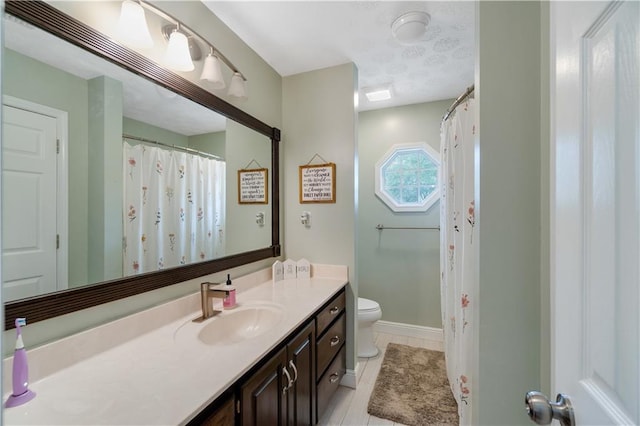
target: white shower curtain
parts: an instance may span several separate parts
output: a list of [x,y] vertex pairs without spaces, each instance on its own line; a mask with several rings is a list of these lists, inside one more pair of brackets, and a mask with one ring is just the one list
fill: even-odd
[[124,212],[123,271],[125,276],[212,259],[224,255],[225,193],[225,162],[200,156],[143,145],[130,145],[124,141]]
[[476,130],[473,98],[457,106],[455,114],[442,124],[441,129],[441,281],[441,301],[445,346],[445,356],[448,376],[453,393],[458,403],[460,424],[472,424],[471,413],[471,397],[473,390],[472,364],[475,353],[473,346],[473,336],[475,325],[473,321],[473,312],[476,299],[476,278],[474,272],[475,253],[474,249],[475,217],[474,186],[474,139]]

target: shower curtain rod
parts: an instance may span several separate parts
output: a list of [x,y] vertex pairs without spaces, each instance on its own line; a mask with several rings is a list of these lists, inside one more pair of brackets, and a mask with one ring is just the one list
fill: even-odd
[[389,227],[383,225],[383,224],[379,224],[374,228],[381,231],[382,230],[388,229],[403,230],[440,230],[440,227]]
[[457,98],[446,112],[442,119],[442,122],[446,121],[451,115],[455,110],[458,105],[459,105],[471,95],[474,93],[474,85],[470,85],[466,90],[466,91]]
[[201,151],[186,147],[176,146],[178,145],[172,145],[153,140],[126,134],[123,133],[122,136],[124,139],[128,139],[150,144],[153,144],[161,146],[170,148],[176,150],[180,150],[201,156],[208,157],[222,161],[226,161],[224,159],[216,155]]

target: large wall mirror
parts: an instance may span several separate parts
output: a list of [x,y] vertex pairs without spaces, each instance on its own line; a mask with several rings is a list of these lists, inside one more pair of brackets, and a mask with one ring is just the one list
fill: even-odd
[[[35,322],[267,258],[280,255],[279,235],[278,150],[280,132],[179,76],[168,71],[41,1],[7,1],[5,5],[3,65],[3,172],[3,287],[5,318],[26,317]],[[266,169],[266,197],[263,203],[239,203],[238,169]],[[50,250],[23,250],[51,240]],[[26,164],[25,159],[35,152],[41,165]],[[12,321],[5,319],[5,328],[12,328]],[[40,167],[36,179],[32,167]],[[44,141],[53,138],[50,148]]]

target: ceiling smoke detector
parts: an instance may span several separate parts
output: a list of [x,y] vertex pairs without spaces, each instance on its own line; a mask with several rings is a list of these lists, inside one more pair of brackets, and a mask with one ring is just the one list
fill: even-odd
[[411,44],[419,41],[426,31],[426,29],[431,19],[429,14],[425,12],[413,11],[402,14],[394,20],[391,26],[391,32],[396,40],[403,44]]

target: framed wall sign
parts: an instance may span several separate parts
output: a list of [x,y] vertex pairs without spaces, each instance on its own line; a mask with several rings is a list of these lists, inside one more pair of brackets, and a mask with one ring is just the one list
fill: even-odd
[[318,165],[307,165],[299,166],[299,199],[300,203],[335,203],[336,181],[336,167],[335,163],[327,163]]
[[261,168],[259,169],[246,169],[238,170],[238,204],[268,204],[268,168]]

